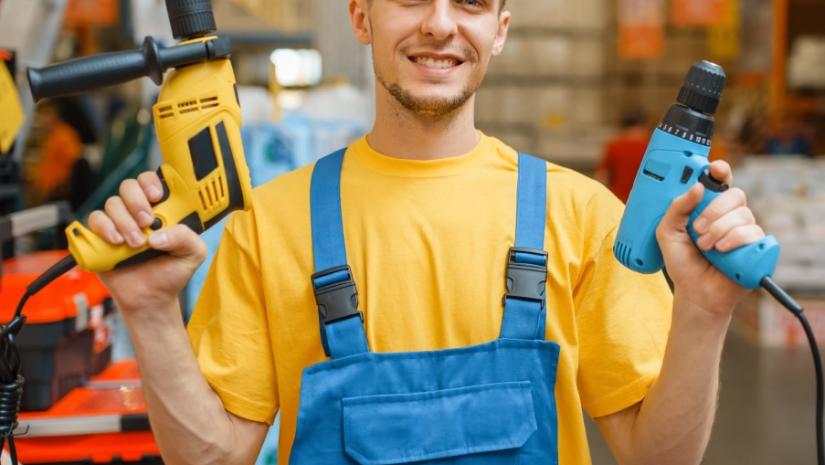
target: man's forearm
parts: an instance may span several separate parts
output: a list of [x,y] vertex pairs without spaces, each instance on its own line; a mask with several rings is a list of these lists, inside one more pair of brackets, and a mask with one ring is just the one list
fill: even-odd
[[707,446],[716,409],[721,354],[730,318],[722,317],[702,309],[679,294],[678,289],[675,296],[672,327],[660,375],[640,407],[631,434],[631,445],[627,450],[632,452],[632,457],[626,457],[627,463],[636,465],[649,464],[694,465],[699,464]]
[[166,308],[146,309],[122,311],[134,345],[143,383],[143,387],[153,430],[165,463],[170,465],[203,464],[250,463],[229,458],[240,449],[232,447],[233,438],[232,419],[223,407],[219,398],[206,381],[199,369],[183,325],[179,305],[175,303]]

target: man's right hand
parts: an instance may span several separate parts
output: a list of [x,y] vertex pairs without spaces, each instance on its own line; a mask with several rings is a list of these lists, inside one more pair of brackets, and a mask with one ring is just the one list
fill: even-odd
[[89,229],[114,245],[126,244],[135,249],[143,247],[147,244],[154,249],[166,252],[164,256],[133,266],[100,274],[102,279],[117,301],[121,309],[127,311],[145,308],[167,308],[169,303],[176,302],[179,294],[187,282],[206,256],[207,246],[197,234],[182,224],[155,231],[147,238],[142,231],[154,221],[151,203],[159,201],[163,196],[162,183],[155,172],[143,172],[136,180],[132,179],[121,182],[118,196],[109,197],[103,211],[97,210],[91,213],[88,220]]

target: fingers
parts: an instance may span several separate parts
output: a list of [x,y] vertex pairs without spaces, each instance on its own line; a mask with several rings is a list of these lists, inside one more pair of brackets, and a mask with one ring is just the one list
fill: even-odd
[[699,235],[697,242],[697,246],[703,250],[709,250],[715,246],[720,245],[723,240],[727,242],[728,240],[727,236],[735,229],[744,226],[755,225],[755,219],[753,214],[750,209],[745,206],[740,206],[726,213],[710,224],[706,233]]
[[712,161],[709,168],[711,177],[728,185],[733,185],[733,177],[731,168],[729,164],[725,161],[722,160]]
[[121,244],[126,240],[118,231],[114,223],[106,214],[99,210],[95,210],[90,215],[88,221],[89,228],[95,233],[100,236],[103,237],[111,243],[117,245]]
[[151,171],[148,171],[140,174],[137,179],[138,182],[150,202],[155,203],[161,200],[163,193],[163,188],[160,179],[156,173]]
[[120,234],[125,238],[126,242],[130,247],[139,248],[145,244],[145,238],[136,221],[127,208],[122,198],[116,196],[112,196],[106,202],[104,208],[105,213],[114,224]]
[[742,206],[746,206],[747,200],[745,192],[738,188],[732,188],[722,193],[709,204],[696,219],[693,224],[693,228],[698,234],[702,235],[707,233],[711,225],[724,215]]
[[684,194],[674,199],[657,229],[657,234],[664,234],[672,232],[683,232],[687,225],[690,215],[700,202],[704,193],[704,186],[697,182],[693,187]]
[[134,248],[144,247],[147,241],[141,229],[150,226],[154,220],[154,216],[151,205],[161,200],[163,196],[163,188],[161,180],[155,172],[145,172],[140,174],[136,180],[131,179],[122,182],[119,191],[119,196],[110,197],[106,202],[103,211],[98,210],[91,213],[88,220],[89,229],[116,246],[125,243]]
[[202,261],[207,252],[207,248],[204,242],[194,231],[182,224],[178,224],[171,227],[159,230],[152,233],[149,237],[149,245],[154,249],[167,252],[173,256],[186,258],[190,258],[197,261]]
[[154,218],[149,201],[144,190],[136,180],[130,179],[121,183],[120,190],[120,197],[123,201],[129,213],[137,222],[138,226],[145,228],[152,224]]
[[764,238],[765,234],[761,227],[755,224],[748,224],[746,225],[741,225],[730,230],[716,245],[716,249],[722,252],[727,252],[748,244],[754,243]]

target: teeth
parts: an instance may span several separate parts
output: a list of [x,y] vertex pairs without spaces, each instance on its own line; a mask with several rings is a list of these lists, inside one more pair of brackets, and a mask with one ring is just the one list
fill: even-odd
[[451,59],[439,60],[428,57],[415,57],[415,62],[422,65],[430,68],[441,69],[447,69],[455,66],[459,63],[455,60]]

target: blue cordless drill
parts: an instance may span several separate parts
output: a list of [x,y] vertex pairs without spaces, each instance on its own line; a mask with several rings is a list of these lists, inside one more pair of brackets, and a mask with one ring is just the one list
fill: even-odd
[[[688,232],[695,243],[699,235],[692,229],[692,223],[711,201],[729,187],[712,178],[709,172],[708,156],[714,124],[714,117],[725,82],[725,74],[721,66],[702,60],[692,66],[678,95],[677,102],[670,107],[654,132],[637,174],[614,246],[615,257],[627,267],[642,273],[652,273],[663,269],[663,258],[655,234],[658,225],[673,200],[686,192],[698,181],[705,186],[704,198],[691,215]],[[768,236],[759,241],[726,253],[713,249],[701,252],[712,264],[730,279],[749,289],[760,287],[764,278],[773,276],[781,248],[774,236]]]
[[[654,273],[664,268],[663,257],[656,238],[656,229],[673,200],[686,192],[697,182],[702,183],[705,188],[703,199],[691,214],[687,229],[694,243],[699,239],[692,227],[693,222],[710,203],[729,187],[710,175],[708,157],[714,125],[714,117],[725,82],[725,73],[721,67],[707,61],[699,61],[692,66],[677,97],[655,130],[637,173],[614,246],[614,255],[626,267],[641,273]],[[825,465],[825,380],[822,361],[815,335],[802,307],[771,279],[780,254],[780,246],[774,236],[768,236],[759,241],[724,253],[716,250],[700,251],[709,262],[729,278],[747,289],[763,288],[796,317],[803,327],[813,356],[816,378],[816,444],[818,465]]]

